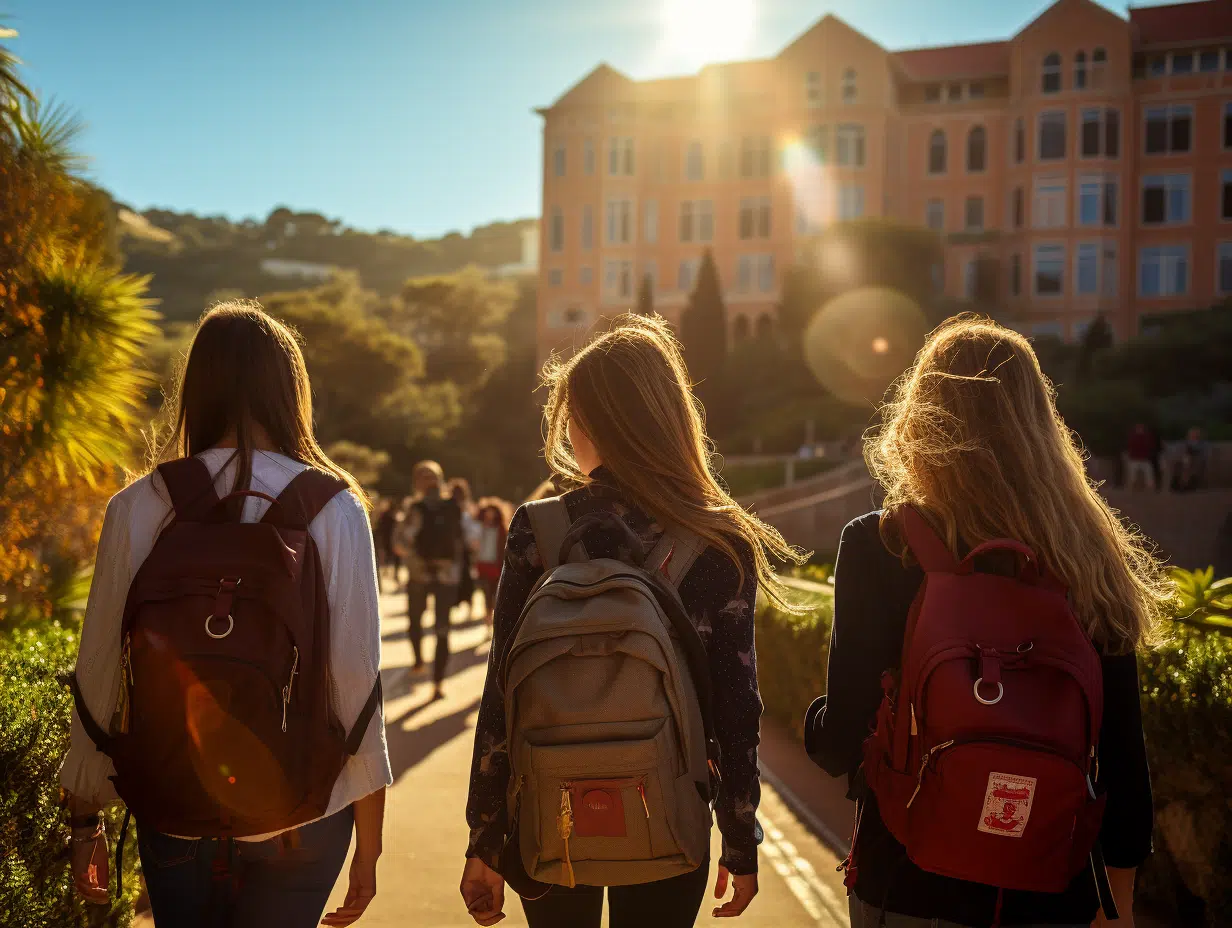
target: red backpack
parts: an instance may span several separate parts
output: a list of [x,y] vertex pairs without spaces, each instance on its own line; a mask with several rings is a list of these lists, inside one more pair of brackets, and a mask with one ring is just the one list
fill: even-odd
[[[886,825],[916,865],[929,872],[1006,889],[1061,893],[1089,862],[1098,835],[1106,796],[1096,796],[1092,781],[1098,774],[1097,746],[1103,709],[1101,660],[1068,604],[1066,588],[1042,566],[1033,551],[1017,541],[997,540],[981,544],[960,562],[918,512],[906,507],[899,522],[912,553],[927,575],[909,613],[899,671],[883,674],[884,699],[877,713],[875,731],[864,744],[864,771]],[[975,571],[975,559],[993,551],[1013,552],[1019,567],[1016,577]]]
[[[218,500],[207,465],[192,457],[159,466],[175,512],[131,583],[122,620],[122,690],[110,734],[91,717],[72,678],[78,713],[92,740],[114,760],[116,790],[140,823],[161,832],[193,837],[242,837],[284,830],[325,814],[334,785],[348,757],[356,752],[381,697],[379,677],[351,733],[346,733],[332,709],[329,669],[330,621],[324,573],[308,525],[346,483],[312,468],[297,475],[276,500],[255,491],[240,491]],[[255,523],[239,522],[244,496],[270,500],[266,517]]]

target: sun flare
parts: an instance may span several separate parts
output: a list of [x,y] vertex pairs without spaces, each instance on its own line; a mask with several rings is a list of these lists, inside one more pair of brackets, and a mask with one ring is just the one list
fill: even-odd
[[742,57],[747,53],[756,23],[756,0],[662,0],[661,10],[664,46],[670,55],[684,65],[695,68],[708,63],[731,61]]

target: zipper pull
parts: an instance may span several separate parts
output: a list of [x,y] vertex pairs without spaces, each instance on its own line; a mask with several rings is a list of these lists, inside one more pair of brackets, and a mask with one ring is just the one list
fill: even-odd
[[910,736],[917,736],[918,734],[917,720],[913,704],[909,704],[910,712]]
[[287,685],[282,688],[282,722],[281,729],[284,734],[287,730],[287,712],[293,688],[294,678],[297,673],[298,659],[299,656],[297,647],[293,647],[293,663]]
[[649,820],[649,812],[645,789],[645,781],[643,780],[638,783],[637,787],[644,809],[646,819]]
[[561,785],[561,802],[557,820],[558,833],[564,843],[564,859],[562,863],[562,876],[567,886],[571,888],[577,886],[570,854],[569,840],[573,831],[573,815],[571,805],[570,791],[568,785]]

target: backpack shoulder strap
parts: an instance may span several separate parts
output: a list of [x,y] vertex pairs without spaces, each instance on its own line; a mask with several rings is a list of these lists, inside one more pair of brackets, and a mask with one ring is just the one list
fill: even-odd
[[213,510],[219,500],[210,471],[203,461],[192,456],[166,462],[158,466],[157,471],[167,489],[176,519],[188,521],[201,521]]
[[312,468],[308,468],[293,478],[277,498],[278,505],[271,505],[263,520],[272,522],[279,519],[286,527],[307,528],[326,505],[339,493],[349,488],[346,482],[326,472]]
[[[530,520],[536,543],[545,571],[554,569],[560,565],[560,550],[571,526],[571,522],[566,505],[561,497],[553,497],[524,504]],[[581,541],[570,550],[569,559],[573,561],[586,560],[586,553]]]
[[707,547],[705,540],[690,530],[677,526],[673,526],[664,532],[661,538],[646,558],[645,567],[648,571],[661,573],[673,587],[678,589],[685,576]]
[[899,513],[898,517],[907,543],[912,553],[925,572],[934,573],[955,573],[960,565],[944,541],[915,507],[906,506]]

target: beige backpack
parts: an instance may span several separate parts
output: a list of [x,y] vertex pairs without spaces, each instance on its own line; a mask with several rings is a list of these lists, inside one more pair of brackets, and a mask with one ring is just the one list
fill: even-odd
[[[506,644],[498,671],[504,694],[511,773],[509,795],[522,866],[533,881],[567,886],[640,884],[693,871],[706,860],[719,757],[711,723],[709,679],[705,649],[679,598],[676,588],[705,546],[694,534],[670,531],[647,556],[637,536],[614,514],[592,514],[570,526],[565,504],[556,497],[527,505],[545,573],[533,590]],[[625,536],[633,565],[614,559],[589,559],[579,540],[587,530],[602,523]]]

